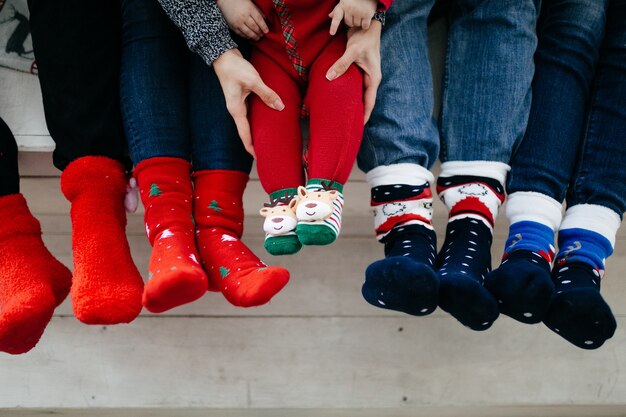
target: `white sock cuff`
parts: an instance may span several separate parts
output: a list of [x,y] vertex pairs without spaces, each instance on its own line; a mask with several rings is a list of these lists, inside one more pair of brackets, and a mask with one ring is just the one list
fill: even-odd
[[505,214],[511,225],[521,221],[531,221],[539,223],[549,227],[554,231],[558,229],[562,220],[562,204],[556,200],[544,194],[536,192],[527,192],[516,192],[509,195],[505,207]]
[[620,226],[621,222],[620,216],[612,210],[603,206],[591,204],[580,204],[567,208],[560,230],[578,228],[589,230],[597,233],[608,239],[614,248],[616,238],[616,233]]
[[498,180],[503,186],[505,183],[507,174],[510,170],[510,166],[502,162],[488,161],[450,161],[442,164],[442,171],[439,177],[446,177],[464,175],[478,176],[492,178]]
[[431,185],[434,181],[434,176],[430,171],[420,165],[408,163],[401,163],[391,165],[379,166],[369,171],[366,175],[366,179],[371,187],[375,187],[385,185],[403,184],[414,185],[421,185],[428,181]]

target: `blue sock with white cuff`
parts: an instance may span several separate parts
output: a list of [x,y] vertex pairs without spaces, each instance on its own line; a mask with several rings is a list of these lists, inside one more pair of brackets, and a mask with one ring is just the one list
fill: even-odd
[[599,205],[582,204],[568,208],[559,235],[559,248],[553,273],[553,278],[556,292],[544,321],[549,328],[573,344],[584,349],[596,349],[603,345],[605,341],[612,337],[616,328],[616,320],[609,306],[600,294],[600,286],[604,271],[605,260],[612,254],[616,233],[621,221],[618,214],[607,208]]
[[561,221],[561,203],[545,195],[534,192],[515,192],[510,195],[506,204],[505,212],[510,222],[509,236],[506,242],[505,249],[500,267],[488,274],[485,281],[485,285],[498,301],[501,312],[521,322],[530,324],[541,322],[548,310],[554,291],[551,274],[551,264],[555,256],[554,235]]

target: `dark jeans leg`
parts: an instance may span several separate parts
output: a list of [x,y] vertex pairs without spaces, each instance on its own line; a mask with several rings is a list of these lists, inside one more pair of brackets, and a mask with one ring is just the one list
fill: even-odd
[[86,156],[105,156],[124,162],[126,152],[119,105],[119,78],[121,19],[118,0],[65,0],[60,2],[49,0],[29,0],[31,30],[42,92],[47,126],[56,145],[53,160],[56,167],[62,170],[75,159]]
[[123,38],[121,80],[121,92],[123,119],[132,159],[135,165],[146,159],[157,157],[174,157],[190,160],[191,156],[189,99],[189,53],[181,34],[169,19],[156,0],[122,0]]
[[19,193],[19,177],[17,157],[17,145],[14,137],[11,131],[4,121],[0,117],[0,197],[12,194]]
[[190,61],[190,94],[191,128],[193,155],[192,159],[194,170],[218,169],[223,170],[235,170],[249,173],[252,165],[252,158],[245,149],[238,135],[234,121],[228,112],[220,83],[213,69],[207,65],[198,55],[192,54]]
[[539,192],[560,202],[564,200],[575,162],[585,118],[586,106],[589,96],[605,24],[607,0],[544,0],[538,30],[539,43],[535,58],[536,69],[532,87],[533,98],[526,133],[511,161],[512,168],[508,180],[508,193],[523,191]]
[[607,14],[606,33],[600,52],[586,124],[576,168],[567,197],[567,202],[569,207],[579,204],[592,204],[607,207],[622,216],[626,208],[626,34],[626,0],[611,0]]

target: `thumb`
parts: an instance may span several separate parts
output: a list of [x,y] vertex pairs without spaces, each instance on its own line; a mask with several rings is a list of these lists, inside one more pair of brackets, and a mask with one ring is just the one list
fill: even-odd
[[276,110],[281,111],[283,110],[285,106],[278,94],[270,88],[259,78],[251,87],[251,91],[254,93],[269,107]]
[[357,58],[356,54],[349,49],[347,49],[345,53],[333,64],[326,74],[326,78],[331,81],[343,75],[354,62]]
[[233,116],[237,129],[238,133],[247,152],[255,158],[254,148],[252,138],[250,126],[246,114],[241,115]]

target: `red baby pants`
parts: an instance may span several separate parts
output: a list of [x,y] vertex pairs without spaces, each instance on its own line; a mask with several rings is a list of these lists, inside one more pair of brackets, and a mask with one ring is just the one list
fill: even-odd
[[325,76],[332,64],[344,54],[346,47],[346,36],[344,31],[333,37],[329,35],[330,21],[328,15],[337,4],[337,0],[254,0],[267,18],[270,32],[255,44],[251,61],[266,84],[279,94],[285,105],[285,109],[279,112],[268,107],[256,96],[252,95],[250,102],[250,119],[259,177],[266,192],[270,193],[287,188],[294,188],[305,183],[300,124],[302,104],[306,105],[310,118],[310,137],[308,145],[308,177],[337,181],[342,184],[346,182],[357,155],[363,132],[363,84],[361,71],[353,64],[343,76],[333,81],[328,81]]

